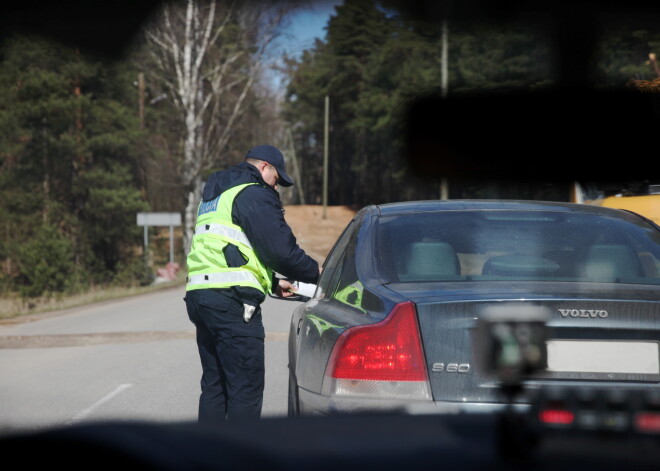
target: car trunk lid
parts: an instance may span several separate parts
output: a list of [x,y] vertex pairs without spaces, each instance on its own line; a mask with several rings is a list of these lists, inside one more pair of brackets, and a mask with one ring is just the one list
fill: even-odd
[[548,370],[535,375],[528,384],[537,386],[553,384],[606,384],[620,387],[657,385],[660,380],[658,341],[660,337],[660,302],[625,300],[604,300],[564,298],[546,299],[527,296],[523,298],[474,299],[470,301],[423,300],[417,302],[417,312],[433,397],[435,401],[484,402],[503,401],[496,378],[481,370],[475,347],[478,320],[489,307],[509,304],[517,306],[542,307],[552,313],[548,324]]

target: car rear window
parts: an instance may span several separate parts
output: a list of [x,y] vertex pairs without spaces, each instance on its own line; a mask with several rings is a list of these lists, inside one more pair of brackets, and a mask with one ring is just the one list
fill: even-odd
[[425,212],[383,217],[379,220],[377,246],[379,271],[387,282],[534,280],[545,281],[582,281],[612,283],[660,284],[660,230],[645,222],[585,213],[541,211],[474,210],[460,211]]

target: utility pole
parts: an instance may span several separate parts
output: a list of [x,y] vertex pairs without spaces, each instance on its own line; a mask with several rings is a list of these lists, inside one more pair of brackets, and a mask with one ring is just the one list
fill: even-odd
[[145,86],[144,73],[139,72],[138,75],[138,81],[139,103],[139,116],[140,130],[144,130],[144,118],[145,102],[144,104],[145,96]]
[[295,177],[297,182],[296,188],[297,186],[298,195],[300,200],[300,204],[305,205],[305,201],[300,170],[298,163],[297,157],[295,151],[294,141],[292,135],[291,129],[288,127],[288,136],[289,146],[291,154],[293,160]]
[[328,158],[329,136],[329,97],[327,94],[325,97],[325,108],[324,131],[324,159],[323,182],[323,214],[322,219],[327,219],[328,188]]
[[440,188],[440,198],[441,200],[445,200],[449,199],[448,196],[449,192],[447,179],[443,177],[442,179],[441,177]]

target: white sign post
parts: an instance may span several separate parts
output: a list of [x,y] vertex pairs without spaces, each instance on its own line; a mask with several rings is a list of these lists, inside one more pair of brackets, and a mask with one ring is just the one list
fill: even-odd
[[181,225],[181,213],[152,212],[154,213],[137,213],[137,226],[144,226],[144,238],[145,254],[148,249],[148,226],[169,226],[170,244],[170,261],[172,264],[174,259],[173,252],[174,241],[173,232],[173,227]]

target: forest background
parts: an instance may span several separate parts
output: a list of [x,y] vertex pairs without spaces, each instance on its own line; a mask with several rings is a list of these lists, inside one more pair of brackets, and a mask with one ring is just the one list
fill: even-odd
[[[319,204],[323,201],[324,103],[327,95],[329,106],[328,204],[358,207],[371,203],[439,198],[440,184],[412,174],[405,158],[405,115],[407,103],[423,95],[550,89],[557,80],[551,37],[532,25],[453,22],[444,26],[409,17],[397,9],[398,1],[345,0],[329,19],[325,37],[299,55],[283,55],[278,47],[290,15],[305,2],[185,1],[162,5],[123,57],[112,61],[38,36],[12,35],[0,45],[0,296],[28,299],[76,294],[97,286],[142,286],[154,282],[154,263],[143,255],[143,228],[136,226],[137,212],[173,212],[183,214],[182,247],[188,247],[201,185],[209,174],[239,162],[251,146],[267,142],[282,149],[298,185],[280,192],[284,204]],[[623,24],[603,34],[591,63],[595,88],[628,87],[632,80],[656,80],[660,75],[652,53],[660,47],[660,31]],[[491,197],[493,188],[465,185],[450,197]],[[496,196],[535,199],[531,190],[521,186]],[[272,80],[273,69],[283,80]]]

